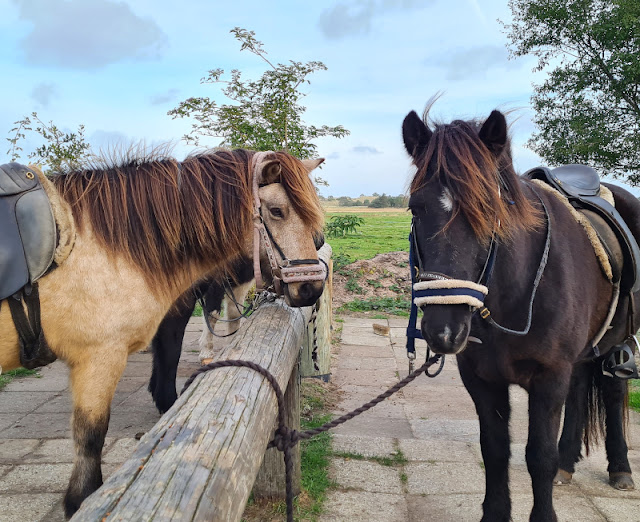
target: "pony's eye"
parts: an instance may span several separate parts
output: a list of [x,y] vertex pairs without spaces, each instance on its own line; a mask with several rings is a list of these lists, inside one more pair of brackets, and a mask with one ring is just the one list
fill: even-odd
[[273,217],[279,218],[283,218],[284,216],[283,212],[282,211],[279,207],[273,207],[269,209],[269,210]]

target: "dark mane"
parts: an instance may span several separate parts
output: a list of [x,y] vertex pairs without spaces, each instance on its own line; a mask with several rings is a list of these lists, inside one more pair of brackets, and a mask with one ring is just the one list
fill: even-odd
[[[436,124],[433,135],[423,156],[416,161],[417,172],[410,186],[410,192],[414,193],[424,187],[432,180],[436,180],[449,190],[454,204],[452,219],[460,212],[466,217],[479,240],[487,242],[495,231],[500,239],[508,240],[517,229],[528,229],[538,226],[540,222],[540,215],[538,211],[523,194],[520,179],[516,174],[513,167],[509,142],[497,160],[480,139],[478,134],[481,124],[475,121],[456,120],[448,124]],[[422,120],[428,125],[428,116],[426,112]],[[495,226],[499,221],[500,227]]]
[[[53,176],[52,181],[64,199],[70,203],[78,229],[90,228],[100,244],[113,254],[122,255],[137,266],[148,281],[155,280],[151,287],[159,292],[175,286],[177,277],[187,269],[187,263],[208,263],[218,260],[222,269],[227,269],[242,251],[252,225],[253,208],[250,160],[255,152],[240,149],[209,152],[189,157],[180,164],[173,158],[129,158],[119,163],[95,166]],[[277,156],[282,165],[282,183],[290,198],[292,206],[315,234],[322,230],[323,214],[314,188],[305,169],[299,161],[285,153],[278,151]],[[165,289],[157,289],[158,277],[165,285]]]

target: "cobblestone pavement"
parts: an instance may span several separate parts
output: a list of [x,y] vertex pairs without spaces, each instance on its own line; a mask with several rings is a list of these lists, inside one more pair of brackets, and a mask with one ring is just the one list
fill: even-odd
[[[334,430],[331,474],[338,487],[330,492],[320,521],[369,522],[420,521],[479,521],[484,489],[484,475],[478,439],[479,431],[474,407],[459,378],[454,358],[448,358],[443,373],[435,379],[420,377],[399,394]],[[71,404],[66,365],[57,362],[41,370],[41,378],[17,378],[0,393],[0,522],[64,521],[61,501],[70,475],[73,452],[70,427]],[[344,393],[335,413],[343,413],[363,404],[407,374],[404,333],[406,319],[372,320],[344,317],[342,343],[332,361],[332,380]],[[604,449],[599,449],[579,465],[572,485],[554,489],[554,502],[560,521],[640,522],[640,491],[620,492],[608,486]],[[146,389],[151,370],[151,353],[133,354],[115,394],[103,458],[103,471],[106,477],[127,459],[136,444],[135,434],[149,429],[160,418]],[[532,502],[530,481],[524,458],[527,426],[527,394],[516,387],[512,388],[512,442],[511,485],[514,522],[527,521]],[[199,365],[197,341],[200,331],[200,319],[189,324],[179,370],[179,387]],[[633,470],[640,471],[640,415],[632,413],[630,424],[630,459]],[[390,326],[389,338],[373,334],[372,323]],[[396,463],[390,467],[380,458],[396,455]],[[418,350],[418,361],[424,360],[424,351]]]
[[[332,458],[331,477],[340,486],[329,493],[321,521],[378,522],[414,521],[463,522],[480,520],[484,489],[484,473],[479,443],[479,426],[473,403],[463,386],[453,357],[448,357],[442,375],[434,379],[421,376],[403,390],[367,412],[334,430],[333,451],[339,455]],[[363,404],[408,374],[404,332],[407,321],[403,319],[373,320],[344,317],[341,348],[332,360],[332,380],[345,393],[335,413],[343,414]],[[560,521],[603,522],[623,522],[640,521],[640,490],[621,492],[609,487],[604,448],[599,448],[578,465],[572,485],[554,488],[554,505]],[[512,452],[510,477],[513,521],[528,521],[532,502],[531,484],[524,457],[528,424],[527,393],[517,387],[511,387],[512,418],[511,423]],[[630,460],[633,471],[640,472],[640,415],[632,412],[630,420]],[[373,334],[372,323],[390,326],[390,337],[384,337]],[[425,359],[424,343],[418,341],[417,367]],[[398,463],[391,466],[382,464],[380,457],[394,457]],[[363,460],[353,454],[365,456]]]

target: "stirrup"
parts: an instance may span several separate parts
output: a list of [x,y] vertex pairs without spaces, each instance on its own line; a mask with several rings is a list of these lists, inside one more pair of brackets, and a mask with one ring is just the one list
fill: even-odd
[[634,378],[635,379],[640,378],[638,372],[634,355],[635,349],[640,350],[640,345],[635,336],[631,335],[621,344],[614,346],[604,359],[602,363],[602,370],[603,374],[609,377],[615,377],[626,380]]

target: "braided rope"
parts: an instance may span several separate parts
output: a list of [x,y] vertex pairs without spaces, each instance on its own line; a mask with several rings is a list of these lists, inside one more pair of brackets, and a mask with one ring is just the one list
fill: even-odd
[[319,427],[302,432],[288,428],[285,423],[285,410],[284,395],[280,386],[275,378],[268,370],[253,362],[241,360],[228,360],[213,362],[201,367],[193,373],[185,383],[181,392],[182,395],[199,375],[220,367],[245,367],[260,373],[267,380],[274,390],[278,406],[278,426],[273,440],[268,444],[267,448],[275,447],[284,453],[287,515],[287,522],[293,522],[293,486],[292,481],[293,459],[290,450],[301,440],[308,439],[318,434],[329,430],[345,422],[366,411],[398,391],[417,378],[422,372],[430,377],[434,377],[439,374],[441,369],[434,374],[430,374],[426,371],[440,360],[441,355],[433,355],[423,365],[393,386],[364,405],[346,414]]

